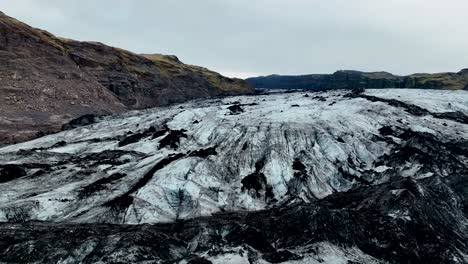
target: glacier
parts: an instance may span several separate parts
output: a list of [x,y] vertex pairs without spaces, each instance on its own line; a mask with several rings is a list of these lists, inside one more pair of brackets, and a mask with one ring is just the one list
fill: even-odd
[[[25,233],[31,239],[13,245],[0,242],[0,253],[21,258],[27,246],[46,252],[38,235],[49,230],[55,248],[65,247],[59,238],[61,232],[72,232],[73,250],[54,253],[57,257],[46,261],[61,263],[92,263],[139,262],[142,255],[147,263],[266,263],[396,263],[406,260],[415,263],[420,260],[468,264],[468,186],[468,92],[406,89],[372,89],[358,95],[344,90],[317,92],[292,92],[196,100],[181,104],[100,118],[98,123],[65,131],[27,142],[0,148],[0,238]],[[158,242],[158,249],[144,250],[128,241],[136,234],[167,242]],[[446,251],[434,259],[435,249]],[[126,247],[116,245],[126,240]],[[389,228],[383,232],[378,226]],[[442,230],[433,230],[437,224]],[[448,241],[447,234],[454,240]]]

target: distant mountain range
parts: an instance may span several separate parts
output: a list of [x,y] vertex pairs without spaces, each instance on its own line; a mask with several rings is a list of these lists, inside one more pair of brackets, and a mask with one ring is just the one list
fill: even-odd
[[309,89],[313,90],[336,89],[371,88],[411,88],[434,89],[446,89],[455,90],[468,89],[468,69],[464,69],[457,73],[439,73],[433,74],[421,73],[404,76],[399,76],[386,72],[365,72],[346,70],[338,71],[332,74],[316,74],[292,76],[278,75],[273,75],[249,78],[245,81],[255,88],[282,89]]
[[133,109],[140,109],[170,104],[197,98],[205,98],[215,96],[251,93],[251,89],[247,83],[240,79],[231,79],[201,67],[183,64],[177,57],[157,54],[141,55],[95,42],[83,42],[60,38],[40,29],[33,28],[0,12],[0,143],[10,143],[32,138],[38,133],[56,132],[65,123],[72,119],[85,114],[104,114],[117,113]]

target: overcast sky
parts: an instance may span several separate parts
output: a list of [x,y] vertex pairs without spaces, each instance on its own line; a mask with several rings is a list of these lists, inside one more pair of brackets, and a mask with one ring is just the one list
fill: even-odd
[[388,71],[398,74],[421,72],[457,71],[468,66],[468,0],[184,0],[0,0],[0,10],[35,27],[45,29],[59,36],[81,40],[92,40],[127,49],[137,53],[153,53],[176,54],[183,62],[204,66],[230,76],[243,77],[276,73],[282,74],[329,73],[339,69],[351,69],[367,71]]

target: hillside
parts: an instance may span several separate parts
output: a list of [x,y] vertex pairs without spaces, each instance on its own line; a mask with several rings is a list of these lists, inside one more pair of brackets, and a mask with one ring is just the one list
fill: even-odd
[[38,132],[43,133],[58,131],[62,125],[72,119],[85,114],[94,114],[99,115],[123,112],[132,109],[140,109],[171,104],[196,98],[249,93],[251,89],[243,80],[231,79],[200,67],[186,65],[177,60],[177,67],[163,60],[153,59],[127,51],[95,42],[83,42],[59,38],[43,30],[33,28],[0,12],[0,144],[34,138]]
[[341,91],[286,93],[204,100],[105,117],[99,123],[62,132],[19,144],[0,148],[0,223],[0,262],[27,263],[331,263],[468,263],[468,141],[468,91],[397,89],[375,89],[358,94]]
[[386,72],[371,72],[349,71],[338,71],[332,74],[317,74],[293,76],[273,75],[249,78],[245,80],[254,88],[281,89],[306,89],[315,90],[338,89],[369,88],[410,88],[433,89],[440,89],[457,90],[468,89],[468,69],[464,69],[457,73],[416,74],[405,76],[399,76]]

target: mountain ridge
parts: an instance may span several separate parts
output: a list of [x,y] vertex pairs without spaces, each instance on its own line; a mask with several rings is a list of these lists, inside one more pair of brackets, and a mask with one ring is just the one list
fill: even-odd
[[160,60],[152,60],[142,55],[96,42],[72,40],[58,37],[44,30],[34,28],[2,13],[0,13],[0,143],[12,143],[34,138],[38,132],[45,133],[58,131],[62,125],[72,119],[85,114],[94,114],[98,115],[119,113],[133,109],[141,109],[181,102],[193,99],[250,93],[251,89],[248,84],[241,80],[228,78],[203,68],[197,68],[179,62],[177,71],[173,71],[174,65],[164,63]]
[[282,75],[274,74],[265,76],[253,77],[245,79],[253,88],[280,89],[308,89],[315,90],[338,89],[371,88],[414,88],[429,89],[468,90],[468,69],[463,69],[458,72],[426,73],[419,73],[403,76],[395,75],[385,71],[367,72],[352,70],[341,70],[337,71],[332,74],[317,74],[295,75]]

